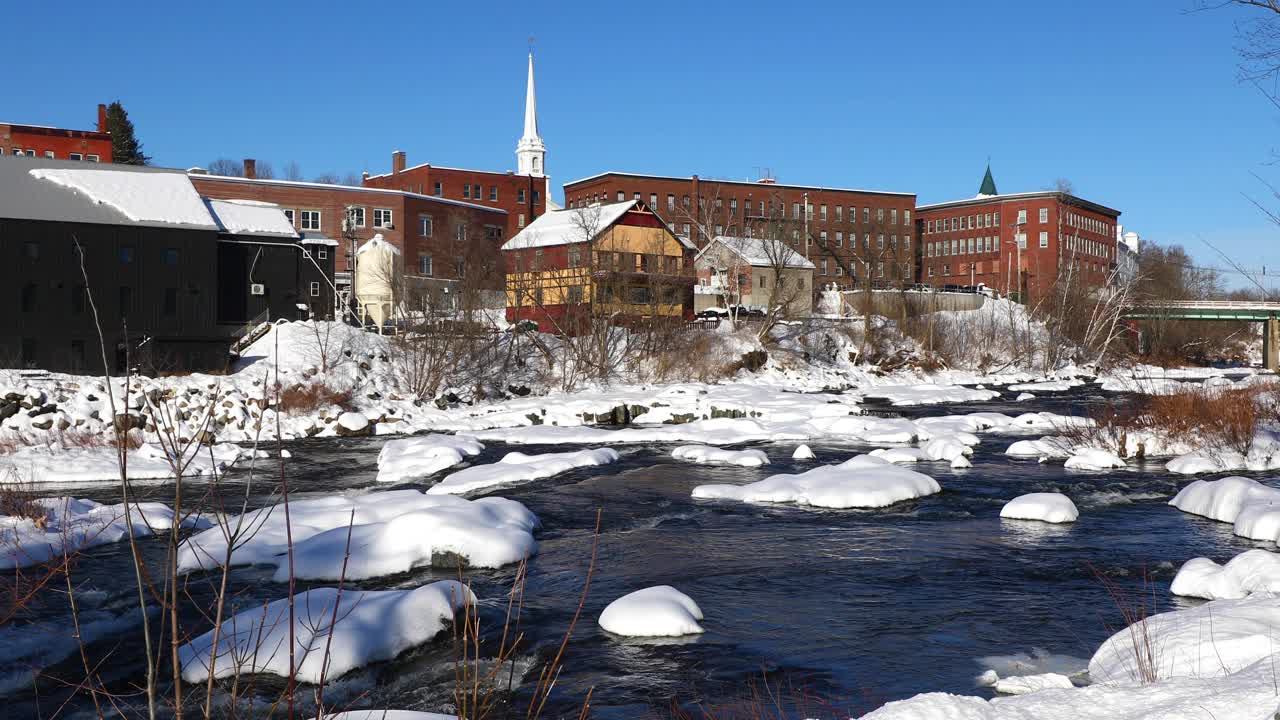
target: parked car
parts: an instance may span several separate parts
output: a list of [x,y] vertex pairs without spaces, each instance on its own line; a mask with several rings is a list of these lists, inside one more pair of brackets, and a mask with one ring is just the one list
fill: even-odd
[[961,286],[956,284],[945,284],[942,289],[942,292],[947,292],[956,293],[961,292]]

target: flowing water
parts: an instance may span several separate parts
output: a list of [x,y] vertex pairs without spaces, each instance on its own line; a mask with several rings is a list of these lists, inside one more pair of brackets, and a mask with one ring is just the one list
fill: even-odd
[[[1167,588],[1178,565],[1192,557],[1227,558],[1254,545],[1232,535],[1230,526],[1179,512],[1165,503],[1188,479],[1170,475],[1157,463],[1106,474],[1066,471],[1061,464],[1009,459],[1002,453],[1016,437],[985,435],[969,469],[954,470],[944,462],[913,465],[939,481],[943,493],[879,510],[824,510],[692,500],[692,487],[709,482],[743,483],[814,466],[789,459],[796,443],[756,443],[773,461],[763,469],[711,467],[673,461],[670,445],[618,446],[623,461],[494,492],[526,504],[542,521],[539,552],[530,564],[521,628],[526,637],[518,668],[533,668],[553,655],[578,603],[590,554],[596,511],[603,512],[596,570],[547,717],[574,716],[590,688],[594,718],[627,718],[667,712],[673,702],[686,707],[734,704],[753,691],[782,693],[789,713],[848,717],[922,691],[988,694],[973,679],[989,666],[1002,668],[1020,658],[1042,671],[1079,671],[1095,648],[1122,623],[1114,592],[1162,611],[1186,602],[1170,597]],[[90,550],[75,570],[91,647],[109,687],[122,694],[141,681],[142,656],[127,543]],[[327,690],[327,701],[357,707],[444,710],[451,701],[453,642],[446,635],[401,657],[352,672]],[[667,583],[693,597],[705,612],[705,635],[680,640],[625,640],[606,635],[594,621],[608,602],[632,590]],[[298,497],[372,487],[382,439],[329,439],[291,443],[290,482]],[[13,666],[0,670],[0,689],[8,693],[0,716],[51,717],[69,692],[52,678],[81,678],[77,656],[55,665],[38,683]],[[988,410],[1017,413],[1040,409],[1079,414],[1103,396],[1095,390],[1078,389],[1026,402],[867,409],[911,417]],[[1080,506],[1080,520],[1064,526],[999,519],[1001,505],[1018,494],[1063,491]],[[466,572],[481,599],[487,634],[498,633],[514,568]],[[55,649],[68,643],[65,597],[46,596],[35,608],[30,634]],[[286,595],[263,568],[238,568],[231,576],[241,606]],[[456,571],[423,569],[356,584],[366,589],[411,587],[457,575]],[[866,445],[809,442],[821,463],[834,463],[870,449]],[[535,454],[573,448],[491,444],[473,463],[493,462],[512,449]],[[519,685],[509,716],[522,716],[536,670]],[[195,575],[188,584],[196,605],[210,598],[209,576]],[[106,501],[114,496],[110,487],[59,490]],[[227,494],[245,491],[244,469],[229,474]],[[142,542],[149,562],[164,557],[160,540]],[[259,680],[256,693],[271,697],[282,681]],[[168,487],[145,486],[150,499],[167,500]],[[82,694],[71,703],[81,713],[92,709]],[[432,479],[396,487],[428,487]],[[255,506],[270,499],[251,492]]]

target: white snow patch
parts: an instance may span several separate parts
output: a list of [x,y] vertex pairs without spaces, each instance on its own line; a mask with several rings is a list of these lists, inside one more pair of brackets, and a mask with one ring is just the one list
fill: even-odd
[[864,455],[855,457],[839,465],[826,465],[798,474],[782,474],[742,486],[718,484],[696,486],[692,493],[692,497],[706,499],[727,499],[753,503],[790,503],[829,508],[876,508],[940,492],[942,488],[930,477],[918,472],[897,467],[880,458]]
[[218,229],[202,199],[186,175],[181,173],[128,171],[108,169],[35,168],[28,171],[33,177],[79,192],[94,202],[110,206],[134,222],[161,223],[196,226],[212,229]]
[[994,688],[997,693],[1008,695],[1023,695],[1047,689],[1073,688],[1073,684],[1067,676],[1055,673],[1046,673],[1046,674],[1001,678],[995,682]]
[[425,477],[457,465],[464,461],[464,456],[477,456],[484,448],[483,444],[471,437],[460,435],[429,434],[388,441],[382,448],[378,457],[378,482],[398,482],[413,478]]
[[792,455],[792,459],[799,460],[811,460],[816,459],[816,456],[807,444],[800,444],[795,450]]
[[620,455],[610,447],[572,452],[532,455],[516,452],[509,453],[497,463],[469,467],[448,476],[427,491],[431,494],[461,494],[503,485],[551,477],[579,467],[607,465],[617,461]]
[[1203,598],[1209,600],[1243,598],[1255,592],[1280,594],[1280,555],[1263,549],[1253,549],[1239,554],[1223,565],[1202,557],[1188,560],[1178,572],[1171,585],[1171,592],[1176,595]]
[[1098,471],[1126,467],[1125,461],[1109,450],[1094,448],[1085,448],[1075,450],[1074,454],[1066,460],[1065,467],[1070,469]]
[[1059,493],[1030,493],[1015,498],[1002,508],[1000,517],[1007,519],[1042,521],[1052,523],[1066,523],[1075,521],[1079,514],[1075,505],[1068,497]]
[[769,464],[769,460],[765,453],[757,449],[751,449],[738,451],[715,448],[703,445],[688,445],[675,448],[672,453],[673,458],[701,464],[724,465],[734,465],[746,467],[757,467]]
[[[34,500],[46,512],[43,527],[29,518],[0,515],[0,569],[24,567],[62,558],[64,550],[69,554],[96,546],[120,542],[131,537],[147,537],[158,531],[172,529],[173,513],[167,505],[156,502],[130,503],[130,522],[126,521],[124,504],[105,505],[91,500],[66,497],[53,497]],[[212,525],[207,518],[190,516],[180,521],[183,528],[205,528]]]
[[704,633],[703,629],[697,622],[703,619],[703,612],[690,597],[672,587],[663,585],[651,587],[633,592],[611,602],[600,615],[598,622],[603,629],[613,634],[632,637],[672,637]]

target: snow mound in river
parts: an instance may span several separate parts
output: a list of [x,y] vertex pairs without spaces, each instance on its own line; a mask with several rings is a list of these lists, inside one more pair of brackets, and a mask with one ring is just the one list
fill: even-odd
[[427,491],[431,494],[462,494],[497,486],[550,477],[581,467],[611,464],[619,459],[619,454],[610,447],[572,452],[529,455],[518,452],[509,453],[497,463],[469,467],[450,475]]
[[[69,554],[93,547],[127,540],[130,536],[147,537],[157,531],[168,530],[172,527],[173,513],[167,505],[156,502],[130,503],[130,522],[126,522],[124,504],[105,505],[91,500],[66,497],[53,497],[34,500],[44,513],[44,520],[40,524],[27,517],[0,515],[0,569],[13,569],[61,559],[64,551]],[[207,518],[193,516],[182,519],[181,526],[187,528],[206,528],[211,524]]]
[[599,625],[608,632],[618,635],[636,637],[671,637],[704,633],[703,629],[697,622],[703,619],[703,613],[695,602],[685,594],[672,587],[663,585],[651,587],[636,591],[615,600],[606,607],[599,617]]
[[388,441],[379,452],[377,482],[397,482],[408,479],[428,476],[463,462],[465,456],[477,456],[484,448],[483,444],[471,437],[460,435],[429,434]]
[[1171,592],[1176,595],[1202,598],[1210,600],[1243,598],[1255,592],[1280,593],[1280,555],[1263,549],[1254,549],[1239,554],[1223,565],[1202,557],[1188,560],[1178,572],[1171,585]]
[[1002,508],[1000,517],[1008,519],[1041,521],[1053,523],[1063,523],[1074,522],[1079,516],[1078,510],[1070,498],[1059,493],[1030,493],[1015,498]]
[[735,500],[752,503],[790,503],[829,508],[876,508],[940,492],[941,488],[933,478],[918,472],[894,466],[881,458],[863,455],[855,457],[839,465],[826,465],[798,474],[782,474],[742,486],[718,484],[696,486],[692,494],[694,498]]
[[703,445],[687,445],[675,448],[672,453],[673,458],[701,464],[726,465],[734,465],[746,467],[758,467],[769,463],[768,457],[762,451],[755,449],[736,451],[710,447]]

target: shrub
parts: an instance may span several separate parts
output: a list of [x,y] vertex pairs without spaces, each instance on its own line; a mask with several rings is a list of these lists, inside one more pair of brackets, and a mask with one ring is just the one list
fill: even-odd
[[37,496],[31,484],[22,482],[16,471],[10,467],[0,479],[0,514],[14,518],[22,518],[32,520],[37,526],[42,528],[46,526],[48,519],[46,508],[35,500]]
[[281,411],[287,414],[294,415],[306,414],[335,405],[346,411],[354,410],[353,392],[336,390],[321,382],[297,384],[285,388],[281,391],[278,404]]

